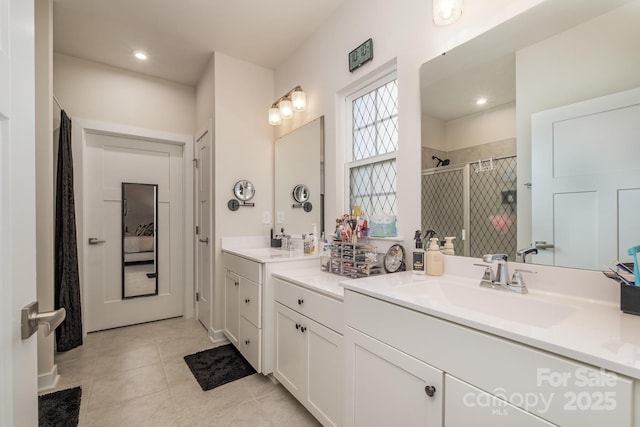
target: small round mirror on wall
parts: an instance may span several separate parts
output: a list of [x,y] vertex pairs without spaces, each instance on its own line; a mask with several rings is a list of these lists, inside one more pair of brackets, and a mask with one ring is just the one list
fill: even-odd
[[307,202],[310,198],[310,194],[309,189],[306,185],[302,184],[298,184],[293,188],[292,195],[293,199],[298,203],[303,203]]
[[241,180],[236,183],[233,190],[235,197],[239,200],[244,202],[250,200],[254,197],[255,193],[255,189],[253,185],[250,181],[246,180]]

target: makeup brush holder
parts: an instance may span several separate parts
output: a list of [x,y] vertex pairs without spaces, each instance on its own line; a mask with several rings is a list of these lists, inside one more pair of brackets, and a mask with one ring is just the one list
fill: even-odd
[[640,315],[640,286],[629,286],[625,284],[621,284],[620,287],[621,288],[620,295],[620,306],[622,312],[630,314]]

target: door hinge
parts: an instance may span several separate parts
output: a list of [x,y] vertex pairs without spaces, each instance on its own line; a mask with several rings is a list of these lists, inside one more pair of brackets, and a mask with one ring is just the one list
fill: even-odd
[[199,162],[197,158],[195,158],[191,160],[194,162],[194,167],[197,168],[199,167]]
[[199,302],[200,298],[200,294],[198,291],[196,294],[196,302]]
[[198,235],[199,235],[199,227],[197,224],[195,227],[195,234]]

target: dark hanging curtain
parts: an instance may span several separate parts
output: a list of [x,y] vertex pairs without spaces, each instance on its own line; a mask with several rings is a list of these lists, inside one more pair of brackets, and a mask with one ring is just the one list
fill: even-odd
[[81,308],[76,232],[73,173],[73,164],[71,140],[71,119],[62,110],[59,138],[57,173],[55,245],[55,308],[66,308],[66,318],[56,331],[56,351],[68,351],[82,344],[82,331]]

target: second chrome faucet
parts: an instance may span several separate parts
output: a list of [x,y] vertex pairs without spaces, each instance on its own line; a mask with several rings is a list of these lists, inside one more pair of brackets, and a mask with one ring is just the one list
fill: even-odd
[[483,256],[483,261],[488,264],[475,264],[473,265],[485,267],[484,273],[480,283],[481,287],[489,287],[495,289],[512,291],[523,294],[527,293],[528,291],[522,279],[521,272],[534,273],[536,272],[528,270],[516,269],[511,280],[509,278],[507,259],[507,254],[487,254]]

